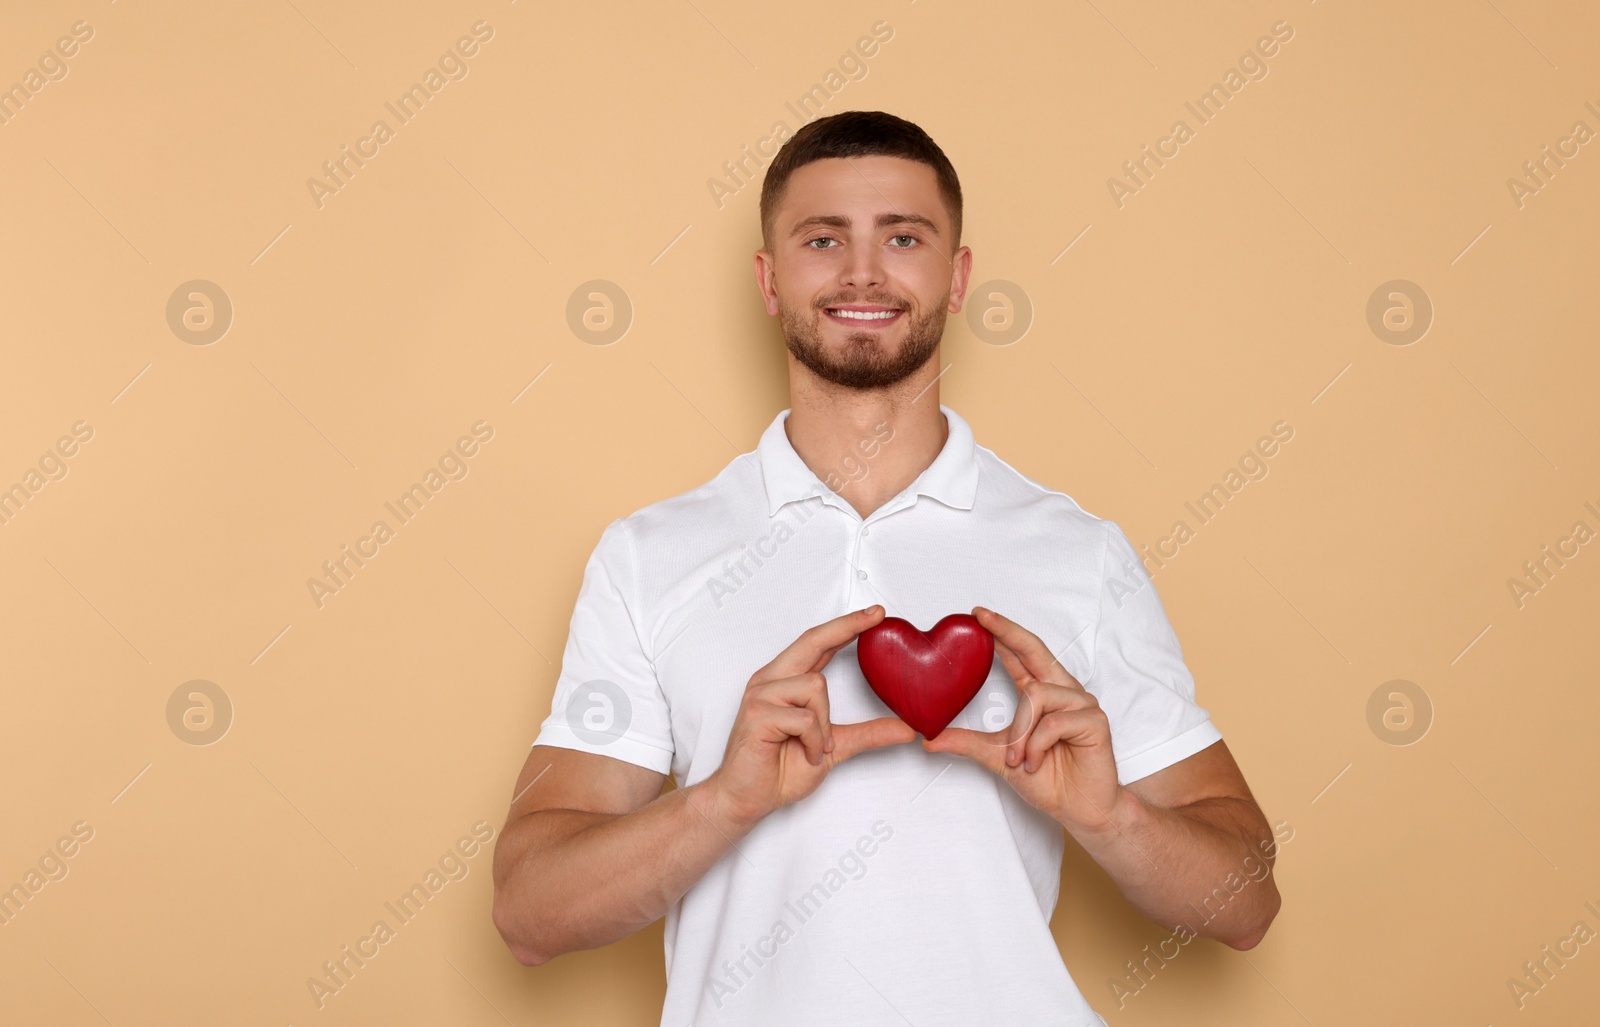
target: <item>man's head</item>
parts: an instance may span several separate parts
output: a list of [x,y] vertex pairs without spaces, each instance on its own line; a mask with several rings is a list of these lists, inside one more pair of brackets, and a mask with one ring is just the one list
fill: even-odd
[[882,390],[901,382],[923,367],[937,350],[948,313],[961,310],[970,269],[970,250],[959,245],[963,201],[956,173],[939,147],[916,125],[884,112],[851,111],[813,121],[787,141],[767,170],[760,203],[764,246],[755,256],[756,273],[770,313],[777,315],[793,358],[825,382],[853,390]]

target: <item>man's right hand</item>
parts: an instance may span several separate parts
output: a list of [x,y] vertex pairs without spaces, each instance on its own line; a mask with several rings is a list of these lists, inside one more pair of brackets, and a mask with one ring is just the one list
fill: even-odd
[[832,768],[860,751],[912,741],[917,737],[915,730],[895,715],[852,724],[833,724],[830,719],[826,681],[821,672],[834,655],[864,631],[883,620],[885,609],[877,605],[844,615],[810,629],[750,679],[732,727],[721,766],[706,779],[720,810],[740,825],[751,826],[775,810],[810,795]]

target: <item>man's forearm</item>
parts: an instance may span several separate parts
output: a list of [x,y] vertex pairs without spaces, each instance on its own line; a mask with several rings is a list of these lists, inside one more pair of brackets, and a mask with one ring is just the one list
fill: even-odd
[[599,947],[624,938],[658,919],[754,826],[738,822],[721,811],[710,779],[667,793],[629,814],[606,814],[549,808],[523,817],[503,832],[497,856],[494,921],[519,961],[532,966],[569,951]]
[[1217,939],[1238,949],[1249,948],[1259,941],[1282,903],[1270,870],[1277,844],[1255,804],[1236,798],[1209,799],[1171,810],[1146,802],[1124,788],[1122,801],[1111,817],[1112,825],[1094,833],[1069,832],[1117,883],[1124,896],[1149,919],[1175,930],[1181,924],[1196,934]]

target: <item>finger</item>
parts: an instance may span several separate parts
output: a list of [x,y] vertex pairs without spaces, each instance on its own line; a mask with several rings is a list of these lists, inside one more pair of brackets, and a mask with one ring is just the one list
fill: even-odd
[[[824,669],[836,654],[850,643],[846,642],[829,648],[819,655],[810,670],[818,672]],[[850,641],[854,641],[853,637]]]
[[816,715],[823,728],[823,742],[825,751],[830,750],[833,744],[831,731],[830,709],[825,677],[818,671],[773,681],[754,683],[747,688],[757,700],[777,704],[808,708]]
[[1037,717],[1036,711],[1039,705],[1032,692],[1043,684],[1033,677],[1022,665],[1013,651],[997,640],[995,644],[995,652],[1000,657],[1003,667],[1014,683],[1017,696],[1017,706],[1007,727],[999,731],[991,732],[989,736],[997,746],[1009,747],[1024,741],[1032,723]]
[[835,748],[832,755],[836,764],[862,751],[911,741],[916,738],[916,731],[898,717],[882,717],[863,722],[833,725]]
[[1020,685],[1025,681],[1033,679],[1034,675],[1026,668],[1013,650],[996,638],[995,645],[995,653],[1000,658],[1004,668],[1014,681]]
[[1090,693],[1080,688],[1076,689],[1044,682],[1032,681],[1024,689],[1019,689],[1019,712],[1013,723],[1014,727],[1027,714],[1026,724],[1008,735],[1007,764],[1016,766],[1022,763],[1031,739],[1046,716],[1059,711],[1069,711],[1098,706],[1098,700]]
[[1089,746],[1104,738],[1107,727],[1104,713],[1097,708],[1083,708],[1074,710],[1057,710],[1044,716],[1031,734],[1026,747],[1023,769],[1031,773],[1041,765],[1047,752],[1056,745],[1063,742],[1070,746]]
[[820,669],[832,655],[845,646],[863,631],[882,621],[885,610],[880,604],[870,607],[839,616],[805,631],[788,647],[752,677],[752,682],[790,677]]
[[1040,696],[1045,683],[1040,681],[1023,665],[1015,652],[997,638],[995,646],[1003,665],[1015,684],[1018,703],[1011,722],[997,743],[1006,747],[1005,762],[1012,767],[1021,763],[1022,748],[1035,723],[1044,711]]
[[760,726],[760,738],[779,745],[792,737],[799,739],[804,747],[808,761],[815,765],[820,763],[824,757],[821,726],[812,710],[802,707],[764,704],[758,708],[757,722]]
[[932,738],[923,740],[924,751],[949,753],[970,758],[992,771],[1003,775],[1006,769],[1003,757],[1005,751],[1003,739],[997,739],[998,732],[980,732],[962,728],[947,727]]
[[1054,668],[1060,668],[1060,672],[1074,685],[1080,684],[1039,637],[999,613],[984,607],[974,607],[974,615],[982,625],[996,637],[997,649],[1003,643],[1019,658],[1030,675],[1042,679],[1049,678]]
[[[1041,680],[1055,686],[1084,690],[1082,684],[1059,661],[1054,665],[1060,673],[1048,679],[1037,678],[1021,661],[1015,652],[996,639],[995,650],[1005,668],[1014,680]],[[1064,681],[1056,680],[1057,677],[1064,678]]]

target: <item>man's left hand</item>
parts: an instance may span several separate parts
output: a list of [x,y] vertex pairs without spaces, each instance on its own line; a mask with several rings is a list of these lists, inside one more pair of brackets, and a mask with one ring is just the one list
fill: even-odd
[[1002,615],[983,607],[974,607],[973,614],[995,638],[995,650],[1015,684],[1020,702],[1010,726],[990,733],[950,727],[922,743],[927,752],[948,752],[969,757],[1004,778],[1023,799],[1063,824],[1069,831],[1095,833],[1113,828],[1112,817],[1126,798],[1117,777],[1108,718],[1095,698],[1065,668],[1038,637]]

